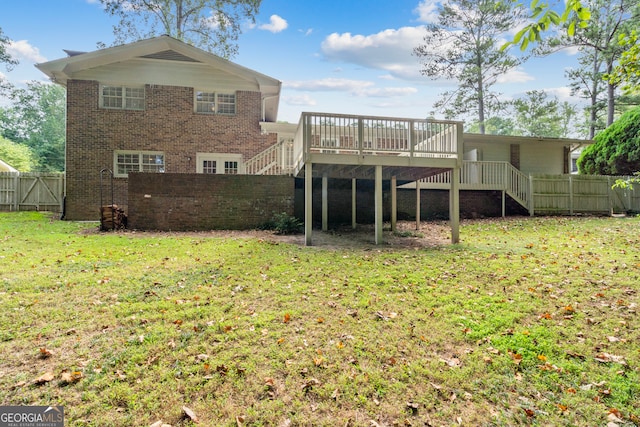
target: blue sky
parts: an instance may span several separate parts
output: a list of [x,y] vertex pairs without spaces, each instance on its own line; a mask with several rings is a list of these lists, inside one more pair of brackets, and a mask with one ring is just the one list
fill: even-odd
[[[437,0],[321,0],[263,0],[255,25],[245,24],[239,43],[239,53],[232,61],[275,78],[283,82],[278,120],[297,122],[302,111],[422,118],[431,114],[433,103],[441,92],[454,87],[452,82],[431,80],[419,74],[420,62],[411,54],[414,47],[421,43],[424,32],[423,27],[432,17]],[[22,63],[11,71],[0,68],[0,72],[14,84],[47,79],[33,64],[66,57],[62,50],[95,51],[98,41],[110,46],[113,40],[112,26],[117,22],[105,13],[97,0],[0,0],[0,29],[13,41],[9,51]],[[565,69],[576,65],[577,57],[570,52],[562,52],[549,57],[533,59],[502,78],[495,89],[506,98],[516,97],[528,90],[543,89],[559,98],[577,104],[581,100],[570,97],[564,73]],[[435,117],[443,117],[435,110]]]

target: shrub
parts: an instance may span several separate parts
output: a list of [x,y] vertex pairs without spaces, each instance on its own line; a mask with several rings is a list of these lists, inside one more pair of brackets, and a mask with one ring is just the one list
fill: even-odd
[[263,229],[274,230],[278,234],[284,235],[291,234],[296,234],[302,231],[303,223],[296,217],[283,212],[274,215],[270,221],[263,226]]

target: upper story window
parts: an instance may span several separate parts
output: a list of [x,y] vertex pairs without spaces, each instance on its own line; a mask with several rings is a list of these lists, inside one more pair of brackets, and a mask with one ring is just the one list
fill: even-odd
[[163,173],[165,170],[165,164],[164,153],[160,152],[154,152],[120,151],[116,151],[114,154],[114,176],[119,177],[127,177],[129,172],[142,172]]
[[144,87],[136,87],[116,86],[102,85],[100,89],[100,107],[104,108],[115,109],[140,110],[144,110],[145,102],[145,91]]
[[198,113],[233,115],[236,113],[236,95],[232,94],[218,93],[214,92],[196,91],[195,94],[195,111]]

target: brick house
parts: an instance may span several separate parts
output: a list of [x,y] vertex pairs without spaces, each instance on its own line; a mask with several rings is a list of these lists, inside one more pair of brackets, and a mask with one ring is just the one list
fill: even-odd
[[[332,221],[358,218],[368,222],[372,216],[381,235],[383,218],[391,218],[392,226],[396,215],[423,217],[429,208],[429,216],[457,218],[459,200],[465,215],[504,215],[508,209],[507,196],[532,213],[535,193],[531,182],[531,174],[568,174],[571,153],[592,141],[562,139],[463,134],[462,123],[425,119],[355,116],[330,113],[302,113],[299,124],[277,123],[281,82],[166,36],[162,36],[87,53],[67,51],[68,57],[36,65],[53,81],[67,88],[67,118],[65,218],[71,220],[96,220],[100,205],[114,202],[138,219],[135,225],[168,229],[222,227],[238,228],[254,226],[282,209],[305,218],[306,232],[310,236],[312,217],[321,218],[324,230],[331,210]],[[274,180],[230,175],[287,175]],[[330,196],[327,191],[329,178],[342,180]],[[367,180],[356,199],[356,180]],[[302,182],[294,177],[304,178],[304,192],[294,190]],[[381,194],[383,179],[390,196]],[[165,172],[164,176],[139,172]],[[390,206],[383,206],[382,199],[391,201]],[[458,189],[467,193],[460,199]]]
[[[96,219],[101,197],[111,202],[110,182],[114,184],[115,203],[127,206],[128,172],[145,172],[242,174],[246,161],[275,143],[277,135],[264,130],[264,125],[276,122],[281,82],[191,46],[168,36],[161,36],[137,42],[87,53],[67,51],[68,57],[36,65],[55,82],[67,88],[66,186],[65,218],[71,220]],[[115,178],[111,182],[109,170]]]

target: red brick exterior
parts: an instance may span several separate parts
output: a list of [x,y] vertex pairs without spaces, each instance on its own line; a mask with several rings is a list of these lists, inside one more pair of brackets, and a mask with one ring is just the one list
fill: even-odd
[[294,196],[295,178],[288,176],[222,175],[200,174],[157,174],[131,173],[129,179],[129,208],[128,227],[133,229],[150,230],[183,231],[221,229],[248,229],[260,227],[272,219],[275,214],[284,213],[292,215],[294,211]]
[[[196,152],[242,154],[244,163],[261,151],[276,143],[276,135],[262,135],[260,126],[262,107],[260,92],[236,91],[236,114],[231,116],[194,113],[194,88],[156,85],[145,85],[145,111],[103,109],[99,107],[99,82],[93,81],[69,80],[67,84],[67,173],[65,218],[72,220],[98,220],[102,189],[102,204],[111,204],[111,181],[105,172],[101,185],[101,170],[114,168],[114,150],[156,151],[165,153],[165,173],[196,173]],[[114,178],[114,202],[127,210],[128,179],[124,178]]]

